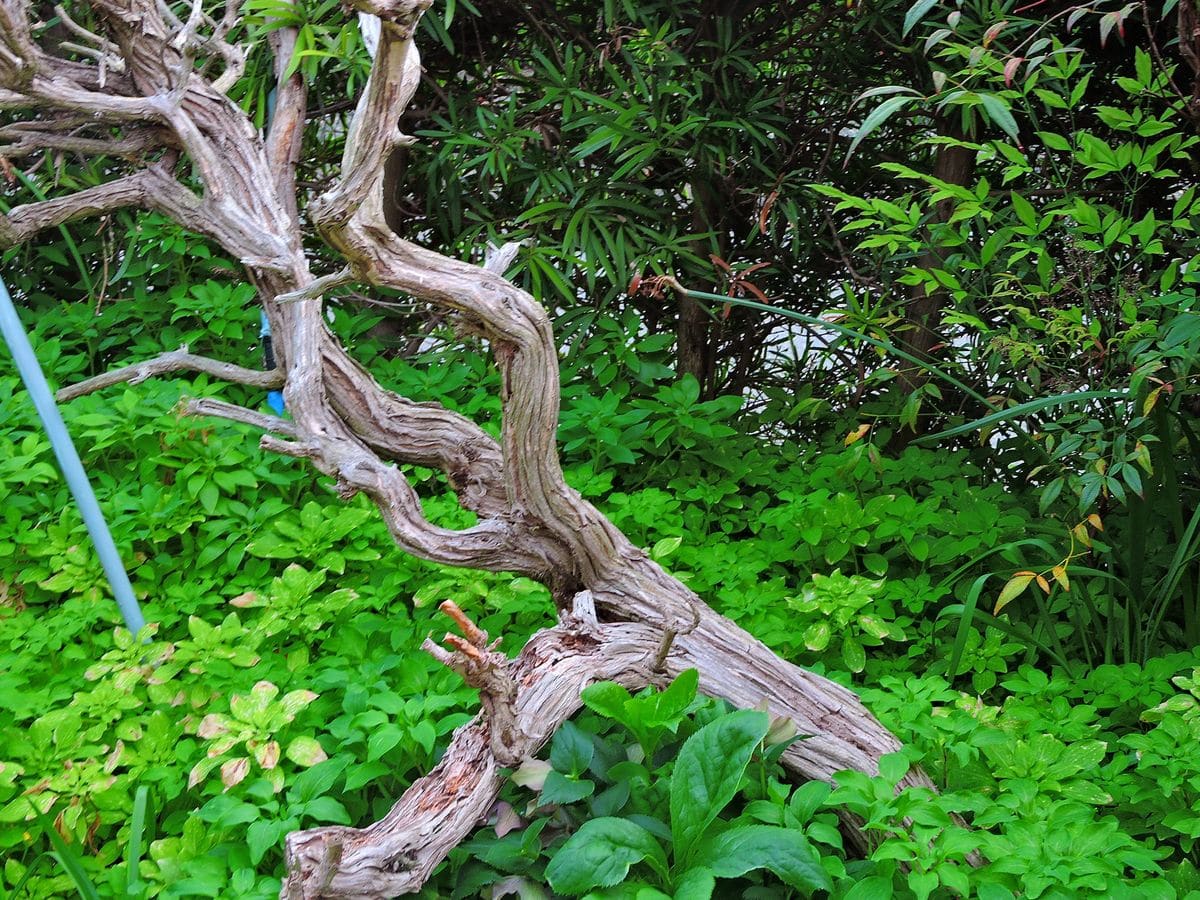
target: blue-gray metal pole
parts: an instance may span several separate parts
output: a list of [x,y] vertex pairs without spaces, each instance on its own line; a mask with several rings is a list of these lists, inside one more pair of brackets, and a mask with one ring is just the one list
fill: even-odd
[[4,282],[0,278],[0,334],[7,344],[48,436],[61,469],[79,508],[128,629],[135,634],[145,625],[145,620],[124,567],[80,459]]

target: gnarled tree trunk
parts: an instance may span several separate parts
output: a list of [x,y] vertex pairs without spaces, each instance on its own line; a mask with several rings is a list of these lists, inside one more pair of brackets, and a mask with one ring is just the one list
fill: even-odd
[[[345,257],[345,271],[315,278],[303,253],[294,173],[305,119],[306,95],[302,79],[282,76],[296,35],[286,27],[272,33],[279,75],[274,122],[264,136],[225,94],[240,74],[244,50],[225,41],[238,17],[232,2],[219,22],[206,18],[198,2],[185,22],[152,0],[89,0],[103,27],[92,37],[100,65],[86,65],[48,53],[34,38],[29,0],[0,0],[0,107],[27,112],[22,121],[0,127],[0,152],[17,157],[49,148],[126,160],[128,174],[74,195],[17,208],[0,219],[0,241],[12,244],[50,226],[123,207],[155,209],[220,243],[243,263],[270,319],[279,368],[265,374],[176,351],[66,389],[66,399],[113,383],[193,368],[236,382],[283,387],[291,422],[214,400],[196,401],[191,411],[255,424],[264,430],[263,447],[303,459],[334,478],[344,496],[363,491],[375,502],[399,547],[437,563],[522,574],[547,584],[560,611],[560,624],[535,636],[514,661],[492,652],[482,634],[454,609],[465,638],[448,639],[453,652],[428,644],[427,649],[481,688],[483,712],[455,734],[442,763],[401,797],[388,817],[366,828],[318,828],[290,835],[285,897],[384,897],[417,890],[435,866],[483,818],[500,788],[499,769],[534,753],[579,706],[579,691],[591,681],[610,678],[635,688],[696,666],[704,693],[792,718],[808,739],[791,746],[782,760],[798,777],[826,779],[842,768],[875,773],[877,758],[899,746],[847,689],[783,661],[672,578],[564,482],[554,445],[559,399],[558,360],[548,317],[538,301],[492,271],[431,252],[397,236],[385,221],[382,201],[385,160],[409,139],[397,131],[398,118],[416,88],[420,69],[412,31],[431,0],[353,0],[354,7],[383,21],[373,72],[353,118],[339,183],[310,203],[306,214],[325,241]],[[404,291],[443,310],[489,342],[502,375],[502,434],[497,442],[473,422],[438,405],[404,398],[381,388],[328,331],[322,315],[322,293],[338,282]],[[445,473],[463,506],[477,513],[477,525],[456,532],[429,523],[398,462],[436,467]],[[199,177],[200,194],[179,180],[187,171]]]

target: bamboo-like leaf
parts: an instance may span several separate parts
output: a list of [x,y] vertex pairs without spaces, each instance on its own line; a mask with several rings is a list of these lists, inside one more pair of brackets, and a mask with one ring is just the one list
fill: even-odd
[[1076,392],[1049,396],[1019,404],[1006,410],[1002,410],[961,425],[931,435],[925,436],[913,442],[919,445],[929,444],[950,437],[987,427],[1003,421],[1069,403],[1095,399],[1129,399],[1129,392],[1109,390]]
[[852,106],[856,105],[866,99],[878,96],[885,96],[899,94],[906,94],[919,96],[919,93],[911,87],[899,85],[883,85],[866,90],[859,94],[853,101]]
[[1007,102],[994,94],[982,93],[978,98],[989,119],[998,126],[1010,137],[1015,141],[1019,139],[1019,131],[1016,121],[1011,112]]
[[883,102],[868,115],[858,130],[847,152],[847,158],[852,156],[859,143],[883,124],[897,111],[914,102],[915,98],[911,96],[893,96]]
[[923,19],[936,4],[937,0],[917,0],[907,11],[904,20],[902,30],[902,36],[906,37],[911,30]]

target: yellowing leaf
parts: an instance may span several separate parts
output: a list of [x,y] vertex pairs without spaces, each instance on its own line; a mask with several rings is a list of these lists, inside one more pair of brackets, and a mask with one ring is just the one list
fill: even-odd
[[1069,580],[1067,575],[1065,566],[1061,565],[1055,565],[1052,570],[1052,575],[1057,583],[1066,591],[1070,590]]
[[1076,541],[1089,548],[1091,547],[1091,539],[1086,527],[1086,523],[1080,523],[1072,529],[1072,533]]
[[1015,574],[1011,577],[1002,590],[994,608],[993,614],[998,615],[1002,609],[1019,596],[1036,576],[1034,572],[1023,571]]
[[1044,593],[1049,594],[1050,592],[1050,585],[1047,579],[1043,576],[1039,574],[1035,579],[1038,586],[1042,589]]
[[1007,20],[1003,20],[994,24],[987,29],[983,37],[982,45],[986,48],[995,40],[1008,24]]
[[848,434],[844,441],[844,446],[849,446],[861,439],[870,431],[871,424],[862,424]]
[[1143,404],[1142,415],[1147,416],[1156,404],[1163,387],[1160,385],[1148,394]]
[[1087,517],[1087,521],[1098,531],[1103,532],[1104,530],[1103,524],[1101,518],[1098,514],[1093,513]]
[[552,769],[548,762],[531,758],[526,758],[520,767],[512,773],[511,778],[515,784],[536,791],[541,791],[546,778]]
[[255,759],[263,769],[273,769],[278,763],[281,751],[280,744],[273,740],[255,747],[253,751]]
[[299,765],[307,767],[326,760],[328,756],[316,739],[310,736],[302,736],[292,740],[287,749],[285,754],[288,759]]
[[1153,475],[1153,471],[1151,457],[1149,449],[1143,442],[1138,441],[1135,447],[1134,458],[1138,465],[1148,474]]
[[207,714],[201,722],[196,732],[199,737],[209,739],[225,734],[229,731],[229,721],[226,716],[218,714]]

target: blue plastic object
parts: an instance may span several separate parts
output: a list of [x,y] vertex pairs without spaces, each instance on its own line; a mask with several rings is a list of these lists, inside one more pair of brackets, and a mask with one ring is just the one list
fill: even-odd
[[[270,325],[265,310],[260,312],[261,320],[260,337],[262,341],[264,350],[264,363],[266,370],[275,369],[275,363]],[[282,392],[278,390],[272,390],[267,393],[267,403],[276,415],[282,416],[285,410],[285,404]]]
[[0,278],[0,334],[8,346],[49,439],[61,470],[76,501],[127,627],[135,635],[145,624],[145,619],[88,478],[6,286]]

